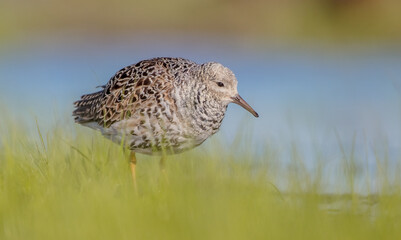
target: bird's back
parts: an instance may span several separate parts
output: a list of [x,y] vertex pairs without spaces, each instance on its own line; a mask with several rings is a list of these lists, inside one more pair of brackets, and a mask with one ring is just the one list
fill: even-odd
[[106,85],[102,86],[103,90],[90,94],[83,95],[80,100],[74,103],[76,109],[73,113],[76,122],[81,124],[89,122],[96,122],[101,125],[107,127],[114,123],[126,118],[129,118],[131,113],[142,106],[146,103],[150,104],[153,101],[160,104],[161,97],[168,97],[166,94],[173,86],[176,82],[181,80],[180,75],[184,74],[196,64],[188,60],[180,58],[153,58],[155,59],[145,60],[126,67],[118,71],[109,81]]
[[101,130],[103,134],[116,141],[121,141],[123,135],[127,135],[129,143],[131,149],[148,149],[153,146],[159,147],[163,141],[167,141],[172,146],[178,146],[185,142],[189,141],[183,136],[186,135],[183,125],[184,121],[177,110],[176,101],[171,94],[174,87],[180,84],[180,81],[185,81],[185,77],[189,70],[197,65],[189,60],[178,58],[153,58],[155,59],[145,60],[126,67],[117,72],[109,81],[106,85],[102,86],[103,90],[91,94],[83,95],[80,100],[76,101],[74,104],[76,108],[73,114],[76,122],[93,128]]

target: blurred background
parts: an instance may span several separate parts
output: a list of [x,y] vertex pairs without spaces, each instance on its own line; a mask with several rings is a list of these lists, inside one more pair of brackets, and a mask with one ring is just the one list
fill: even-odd
[[314,168],[315,159],[322,158],[327,166],[352,153],[358,155],[369,171],[374,171],[374,164],[378,157],[388,158],[390,163],[399,162],[401,140],[400,113],[401,81],[401,1],[395,0],[186,0],[156,1],[57,0],[0,0],[0,97],[2,112],[33,126],[36,118],[44,131],[60,119],[66,119],[65,124],[73,125],[71,114],[73,102],[83,94],[96,91],[95,87],[104,84],[120,68],[144,59],[160,56],[183,57],[199,62],[216,61],[232,69],[239,81],[239,92],[261,115],[257,120],[238,106],[230,106],[218,137],[230,144],[239,131],[248,136],[256,151],[265,151],[267,147],[279,153],[281,162],[291,158],[289,149],[297,147],[299,154],[310,160],[308,168]]

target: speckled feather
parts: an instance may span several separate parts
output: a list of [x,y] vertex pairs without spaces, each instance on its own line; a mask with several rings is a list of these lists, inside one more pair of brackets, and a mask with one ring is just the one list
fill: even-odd
[[216,87],[208,83],[220,79],[229,79],[225,82],[231,90],[236,92],[236,86],[237,82],[233,73],[228,69],[217,63],[198,64],[182,58],[156,58],[148,60],[141,61],[134,65],[127,66],[116,73],[103,88],[100,92],[84,95],[74,103],[76,108],[73,114],[77,123],[99,130],[107,137],[119,143],[123,140],[131,150],[138,152],[149,154],[165,149],[169,152],[180,152],[198,145],[218,131],[225,114],[229,101],[223,98],[223,93],[216,90],[210,91]]

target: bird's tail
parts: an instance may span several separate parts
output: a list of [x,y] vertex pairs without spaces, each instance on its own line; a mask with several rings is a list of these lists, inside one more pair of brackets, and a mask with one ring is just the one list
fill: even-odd
[[84,123],[94,121],[96,121],[97,114],[99,109],[100,109],[101,104],[101,100],[103,99],[104,94],[104,90],[101,90],[101,91],[90,94],[83,95],[80,100],[74,102],[75,109],[72,114],[75,120],[75,122],[80,123]]

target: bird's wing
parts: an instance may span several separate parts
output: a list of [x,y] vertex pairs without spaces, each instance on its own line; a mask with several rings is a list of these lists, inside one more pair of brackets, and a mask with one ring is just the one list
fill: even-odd
[[82,96],[80,100],[74,103],[76,108],[73,114],[77,123],[96,122],[101,126],[107,127],[123,119],[128,119],[134,114],[146,114],[146,110],[151,106],[159,104],[161,100],[170,98],[169,94],[173,86],[174,76],[166,62],[158,59],[151,59],[142,61],[134,65],[127,66],[116,73],[104,87],[102,91]]

